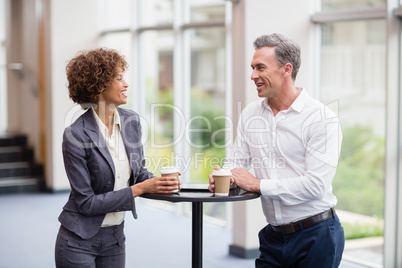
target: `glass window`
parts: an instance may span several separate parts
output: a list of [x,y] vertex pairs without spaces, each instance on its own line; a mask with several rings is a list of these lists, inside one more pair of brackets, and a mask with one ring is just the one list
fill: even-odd
[[[386,36],[386,26],[384,20],[373,20],[369,21],[342,22],[322,25],[322,33],[321,100],[339,114],[343,136],[343,142],[339,165],[333,183],[334,192],[338,200],[337,208],[344,227],[347,244],[355,238],[382,236],[383,230],[384,193],[385,129],[385,103],[386,99],[385,84],[386,54],[385,50]],[[382,239],[377,244],[367,250],[371,251],[365,260],[382,265]],[[354,250],[347,247],[344,253],[345,258]]]
[[0,132],[5,130],[7,126],[7,94],[6,90],[7,86],[7,70],[6,65],[7,67],[6,54],[6,15],[5,13],[6,9],[6,5],[5,0],[0,0]]
[[101,15],[99,19],[101,28],[103,30],[108,30],[124,28],[129,28],[131,23],[130,18],[132,18],[131,13],[131,2],[133,1],[127,0],[121,0],[117,1],[111,0],[103,0],[104,2],[102,9]]
[[190,38],[191,56],[191,120],[188,124],[191,152],[193,163],[191,173],[191,178],[197,182],[208,182],[208,175],[216,164],[220,164],[225,155],[225,134],[223,130],[225,127],[225,121],[222,117],[225,113],[225,63],[225,35],[224,28],[208,28],[204,29],[193,29],[189,31]]
[[[189,134],[189,140],[191,151],[191,181],[208,183],[208,174],[212,172],[214,165],[222,165],[225,154],[225,121],[223,116],[225,113],[225,28],[216,28],[191,29],[188,33],[190,41],[191,91],[191,120],[187,122]],[[204,214],[224,220],[226,215],[226,207],[224,203],[204,203]]]
[[150,26],[154,25],[173,24],[173,0],[148,0],[146,1],[139,1],[140,9],[140,14],[150,14],[143,16],[139,16],[140,26]]
[[[130,67],[127,73],[130,94],[128,106],[140,114],[142,121],[145,156],[147,169],[159,177],[161,166],[177,165],[181,170],[183,183],[194,182],[208,182],[208,175],[213,169],[213,165],[222,163],[225,153],[226,137],[225,132],[226,122],[224,118],[225,110],[226,61],[225,56],[226,50],[225,7],[229,5],[228,1],[216,0],[143,0],[118,2],[120,8],[126,8],[121,13],[115,12],[116,1],[104,0],[102,8],[105,14],[101,44],[118,50],[127,56]],[[212,216],[224,225],[226,216],[226,203],[217,203],[217,205],[204,205],[204,215]],[[154,26],[173,24],[174,17],[181,23],[174,31],[170,29],[157,30]],[[178,213],[188,213],[192,207],[178,204],[174,206]],[[209,21],[219,21],[212,28]],[[194,26],[183,23],[197,22]],[[126,28],[133,21],[131,28]],[[119,29],[118,33],[110,30]]]
[[175,165],[174,158],[174,150],[173,115],[175,111],[173,97],[173,48],[174,40],[172,31],[148,31],[142,34],[140,40],[141,56],[143,60],[140,64],[141,68],[141,77],[142,91],[145,92],[145,117],[148,124],[148,140],[146,144],[147,169],[159,177],[161,167]]
[[224,1],[218,0],[190,0],[190,21],[193,22],[206,22],[216,20],[224,20],[225,18],[225,6]]
[[354,8],[373,7],[385,7],[386,5],[386,0],[322,0],[322,10],[332,10],[347,9]]
[[[132,48],[131,50],[132,42],[132,35],[128,32],[120,32],[116,33],[109,33],[104,35],[101,39],[101,46],[116,50],[122,55],[123,55],[128,63],[129,67],[126,71],[124,75],[125,80],[129,86],[129,94],[134,94],[135,91],[134,86],[132,83],[132,71],[131,67],[135,64],[132,61]],[[132,98],[128,97],[128,103],[124,106],[132,107]]]

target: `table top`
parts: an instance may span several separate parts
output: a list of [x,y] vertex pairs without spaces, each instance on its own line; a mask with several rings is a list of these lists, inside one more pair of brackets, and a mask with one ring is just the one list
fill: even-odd
[[181,191],[177,193],[167,194],[144,194],[140,196],[148,199],[163,200],[173,202],[228,202],[248,200],[258,198],[260,194],[253,192],[247,192],[237,187],[230,190],[229,195],[227,196],[216,196],[208,190],[208,184],[195,184],[193,185],[190,184],[186,185],[182,185]]

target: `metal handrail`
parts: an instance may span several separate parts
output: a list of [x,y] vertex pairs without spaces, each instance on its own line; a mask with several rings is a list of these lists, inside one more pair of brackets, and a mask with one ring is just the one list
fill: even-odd
[[17,75],[20,80],[24,80],[27,81],[31,88],[32,95],[35,97],[38,97],[38,88],[39,88],[38,84],[38,80],[36,76],[31,70],[27,68],[21,63],[11,63],[7,64],[4,64],[0,65],[0,67],[5,68],[13,72]]

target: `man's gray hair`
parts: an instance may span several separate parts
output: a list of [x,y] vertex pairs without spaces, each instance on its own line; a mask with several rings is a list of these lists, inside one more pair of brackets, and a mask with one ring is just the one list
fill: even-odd
[[256,50],[262,47],[275,47],[275,53],[277,61],[283,66],[287,63],[291,64],[293,68],[292,73],[292,78],[295,80],[299,69],[301,64],[300,47],[297,43],[283,35],[278,33],[274,33],[269,35],[264,35],[257,38],[254,43],[254,46]]

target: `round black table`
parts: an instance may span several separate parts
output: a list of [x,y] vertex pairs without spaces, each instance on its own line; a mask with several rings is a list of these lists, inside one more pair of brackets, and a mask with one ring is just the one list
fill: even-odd
[[203,202],[230,202],[248,200],[258,198],[260,194],[252,192],[246,192],[239,188],[238,187],[231,189],[228,196],[216,196],[207,189],[208,185],[202,184],[194,184],[193,186],[191,185],[182,185],[180,192],[172,194],[144,194],[140,196],[149,199],[161,200],[173,202],[192,202],[192,268],[201,268],[202,264],[203,224]]

